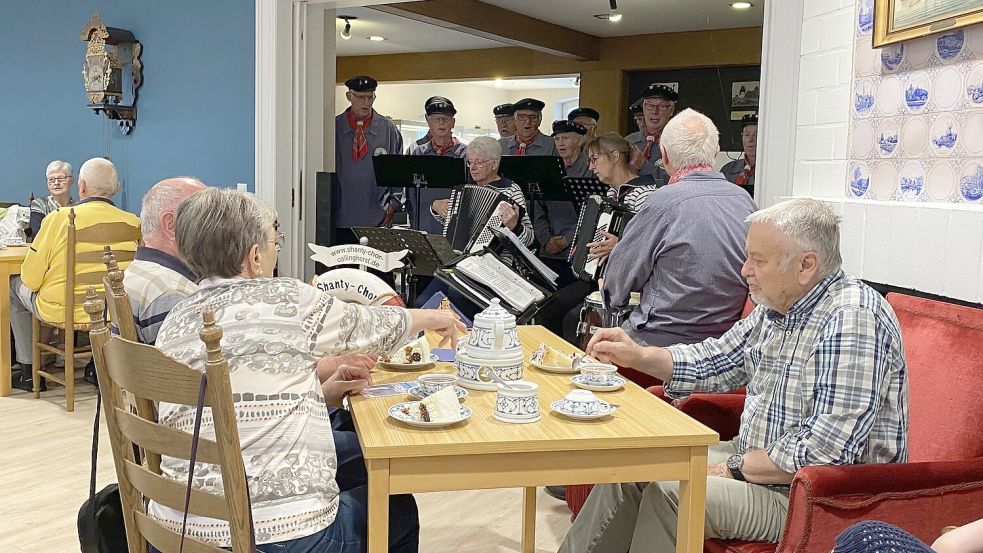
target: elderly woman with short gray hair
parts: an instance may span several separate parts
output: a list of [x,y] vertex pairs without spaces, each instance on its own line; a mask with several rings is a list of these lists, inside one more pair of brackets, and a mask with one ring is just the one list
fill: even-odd
[[[336,482],[337,458],[326,402],[337,407],[348,393],[358,392],[370,382],[369,369],[343,365],[320,386],[314,367],[319,357],[352,353],[386,353],[427,329],[453,340],[463,328],[455,319],[440,312],[347,304],[297,279],[271,277],[285,236],[276,229],[276,212],[252,194],[226,189],[206,189],[182,201],[176,212],[176,243],[181,256],[201,279],[198,291],[173,307],[158,332],[157,348],[194,368],[203,368],[206,354],[197,334],[202,326],[202,310],[211,309],[224,332],[223,349],[228,362],[244,463],[248,477],[256,536],[260,546],[278,544],[278,551],[364,551],[366,488],[340,491]],[[390,542],[396,545],[392,551],[417,551],[419,519],[411,496],[393,498]],[[188,517],[188,534],[217,547],[231,546],[228,523],[205,518]],[[158,409],[161,424],[191,433],[193,408],[162,403]],[[221,494],[221,476],[217,467],[205,465],[195,473],[194,487]],[[150,513],[176,527],[181,527],[182,512],[152,503]],[[161,467],[164,477],[184,481],[187,466],[165,458]],[[203,436],[214,432],[208,416],[202,422]]]
[[71,193],[73,182],[73,170],[71,164],[60,160],[54,160],[48,164],[45,172],[47,187],[50,194],[46,197],[33,199],[30,206],[31,211],[30,228],[33,236],[36,236],[43,220],[48,214],[62,207],[68,206],[74,203]]

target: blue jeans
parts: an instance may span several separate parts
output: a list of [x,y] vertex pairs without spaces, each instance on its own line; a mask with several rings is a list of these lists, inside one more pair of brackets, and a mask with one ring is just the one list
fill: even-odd
[[341,492],[367,485],[367,476],[364,459],[350,412],[344,409],[328,408],[329,412],[338,465],[335,478]]
[[[367,549],[367,487],[363,486],[342,492],[339,497],[339,508],[334,523],[330,526],[312,535],[288,541],[258,545],[257,551],[263,553],[365,553]],[[413,495],[398,495],[390,497],[389,536],[389,553],[417,553],[419,545],[419,520],[417,507]],[[150,553],[160,553],[156,548],[150,547]]]

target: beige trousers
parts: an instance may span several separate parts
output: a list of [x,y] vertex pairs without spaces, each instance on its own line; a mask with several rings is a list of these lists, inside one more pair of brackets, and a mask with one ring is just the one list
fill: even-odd
[[[611,484],[596,485],[560,547],[559,553],[670,553],[675,551],[679,490],[678,481],[666,482]],[[777,542],[783,529],[788,507],[788,490],[752,484],[731,479],[710,476],[707,483],[705,534],[707,538],[741,539],[770,542]],[[727,457],[737,452],[736,443],[724,442],[708,449],[708,464],[724,462]]]

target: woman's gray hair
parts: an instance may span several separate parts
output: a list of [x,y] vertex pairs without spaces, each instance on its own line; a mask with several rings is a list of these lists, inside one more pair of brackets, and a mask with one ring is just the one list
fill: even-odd
[[54,160],[49,163],[46,168],[45,175],[46,177],[53,173],[60,173],[67,176],[73,176],[73,169],[70,163],[60,160]]
[[472,153],[481,154],[489,160],[496,160],[501,158],[502,154],[502,147],[500,141],[488,136],[483,136],[473,139],[467,146],[467,153]]
[[719,131],[711,120],[703,114],[692,109],[686,109],[681,112],[671,119],[662,132],[659,145],[665,148],[667,157],[670,165],[677,170],[687,167],[702,165],[713,165],[719,149]]
[[788,264],[795,255],[806,252],[815,252],[819,259],[818,270],[822,278],[840,269],[842,262],[840,251],[840,234],[839,225],[841,218],[825,203],[818,200],[806,198],[796,198],[774,205],[751,214],[747,219],[747,223],[769,223],[774,225],[791,241],[798,251],[788,252],[782,262],[782,270],[787,269]]
[[264,247],[267,243],[269,230],[277,220],[277,212],[253,194],[232,189],[209,188],[191,195],[178,206],[176,213],[176,241],[178,250],[192,271],[201,278],[218,277],[230,278],[240,274],[246,257],[253,245]]

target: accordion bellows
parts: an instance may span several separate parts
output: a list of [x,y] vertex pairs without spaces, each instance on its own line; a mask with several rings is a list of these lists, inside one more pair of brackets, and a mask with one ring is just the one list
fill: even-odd
[[452,190],[449,200],[447,217],[443,232],[454,251],[474,251],[480,249],[489,243],[493,236],[489,228],[490,223],[496,227],[502,225],[498,212],[498,205],[503,201],[508,202],[508,197],[494,188],[477,185],[466,185]]

